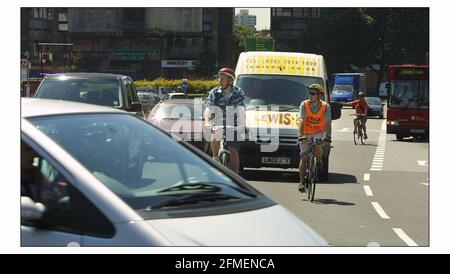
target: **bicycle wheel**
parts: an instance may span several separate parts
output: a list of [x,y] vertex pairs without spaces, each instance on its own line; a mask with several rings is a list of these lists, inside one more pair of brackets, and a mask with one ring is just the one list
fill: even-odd
[[228,153],[224,152],[221,155],[220,160],[222,164],[223,165],[229,168],[230,159],[230,155]]
[[352,135],[355,135],[353,136],[354,138],[354,144],[357,145],[358,143],[358,132],[356,132]]
[[312,171],[312,163],[313,161],[311,155],[309,156],[308,169],[307,173],[306,188],[308,200],[310,199],[311,195],[311,181],[312,175],[311,177]]
[[310,192],[311,194],[309,198],[310,202],[313,202],[314,200],[315,191],[317,179],[317,164],[316,157],[313,157],[313,165],[311,170],[310,185]]
[[360,124],[359,129],[359,136],[361,144],[365,144],[365,140],[363,134],[362,126]]

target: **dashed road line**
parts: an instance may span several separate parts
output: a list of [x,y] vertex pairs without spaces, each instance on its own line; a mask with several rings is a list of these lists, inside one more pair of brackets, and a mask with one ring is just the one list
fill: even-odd
[[421,160],[417,160],[417,163],[421,166],[428,166],[427,161]]
[[365,173],[364,176],[364,181],[369,181],[370,179],[370,174],[369,173]]
[[390,218],[384,211],[381,207],[378,202],[372,202],[371,201],[372,205],[376,211],[382,219],[390,219]]
[[364,189],[367,196],[373,196],[373,193],[370,187],[371,186],[365,185],[364,184]]
[[418,246],[417,243],[414,242],[402,229],[398,228],[393,228],[394,232],[409,246]]
[[421,183],[422,185],[429,186],[429,184],[427,183]]

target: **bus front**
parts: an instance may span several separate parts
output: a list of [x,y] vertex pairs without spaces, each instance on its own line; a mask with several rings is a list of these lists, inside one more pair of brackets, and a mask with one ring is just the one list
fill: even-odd
[[429,133],[429,66],[401,65],[391,65],[388,69],[389,92],[388,95],[387,121],[387,134],[396,134],[397,140],[401,140],[405,137],[411,136],[415,137],[426,137]]

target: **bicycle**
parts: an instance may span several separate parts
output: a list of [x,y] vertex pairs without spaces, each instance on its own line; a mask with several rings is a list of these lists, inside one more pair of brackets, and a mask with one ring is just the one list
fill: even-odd
[[356,130],[353,135],[354,139],[354,144],[357,145],[359,141],[363,146],[365,143],[365,141],[363,133],[362,122],[362,117],[363,117],[367,116],[363,114],[350,114],[357,117],[357,121]]
[[222,130],[223,137],[220,143],[219,154],[219,162],[223,165],[229,168],[230,168],[230,154],[229,147],[228,143],[226,139],[226,129],[232,129],[235,133],[236,129],[236,128],[232,126],[225,126],[227,127],[222,126],[218,126],[212,125],[211,130],[214,133],[219,130]]
[[[318,180],[318,176],[317,159],[315,155],[316,145],[322,145],[322,139],[308,139],[308,145],[309,145],[308,149],[300,154],[300,159],[303,155],[308,154],[308,164],[305,176],[305,186],[307,193],[309,202],[313,202],[316,188],[316,184]],[[300,141],[305,139],[301,138]]]

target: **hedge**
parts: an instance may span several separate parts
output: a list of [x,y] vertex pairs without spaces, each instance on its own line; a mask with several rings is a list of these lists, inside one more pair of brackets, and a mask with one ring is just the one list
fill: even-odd
[[[162,78],[158,78],[152,81],[146,80],[140,80],[134,81],[135,86],[138,87],[148,86],[157,87],[166,87],[174,90],[182,84],[182,79],[170,80]],[[189,93],[194,93],[203,94],[209,91],[220,84],[217,80],[189,80],[190,87]]]

